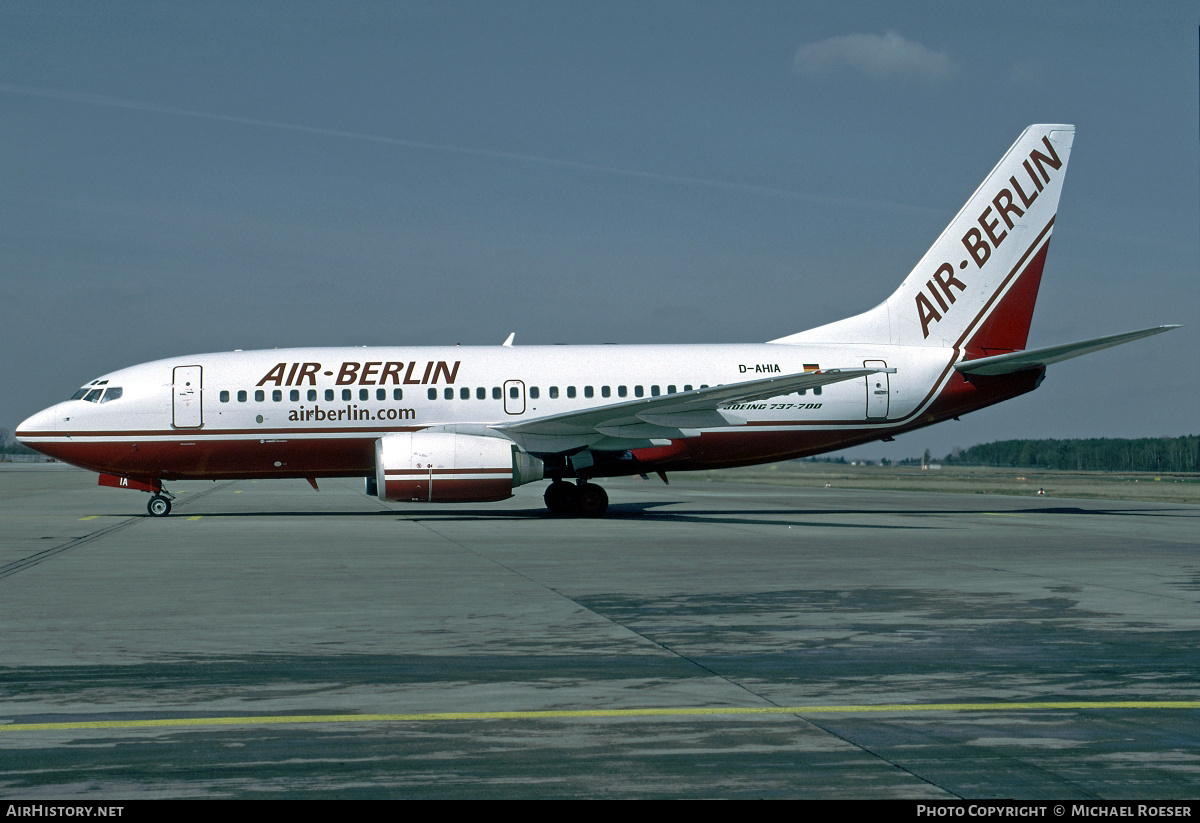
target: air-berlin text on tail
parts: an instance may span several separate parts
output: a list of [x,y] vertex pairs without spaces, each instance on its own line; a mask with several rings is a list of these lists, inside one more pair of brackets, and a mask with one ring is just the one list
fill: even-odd
[[444,361],[405,362],[401,361],[370,361],[366,362],[342,362],[336,372],[332,369],[324,370],[321,363],[308,362],[298,363],[281,362],[272,367],[256,385],[294,386],[318,384],[318,376],[335,377],[334,385],[419,385],[443,382],[450,384],[455,383],[461,361],[455,361],[452,365]]
[[[1051,179],[1051,172],[1061,170],[1063,163],[1047,136],[1041,139],[1047,153],[1035,148],[1022,163],[1023,173],[1011,175],[1006,185],[997,192],[976,219],[977,227],[973,226],[964,233],[961,239],[969,258],[962,259],[958,264],[958,269],[967,269],[972,260],[979,270],[988,262],[994,249],[998,249],[1008,236],[1008,230],[1012,229]],[[956,276],[954,266],[948,262],[942,262],[926,285],[925,289],[917,293],[915,300],[924,338],[928,337],[930,323],[940,321],[951,309],[956,300],[955,289],[964,293],[969,286]]]

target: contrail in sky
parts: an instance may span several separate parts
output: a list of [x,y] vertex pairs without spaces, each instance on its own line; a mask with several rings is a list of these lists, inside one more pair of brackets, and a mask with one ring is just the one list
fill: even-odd
[[360,141],[412,149],[492,158],[644,179],[676,184],[728,190],[745,194],[769,196],[833,206],[911,214],[941,214],[938,210],[892,202],[828,196],[706,178],[673,175],[482,148],[428,142],[255,118],[198,111],[91,94],[70,92],[0,82],[0,93],[170,115]]

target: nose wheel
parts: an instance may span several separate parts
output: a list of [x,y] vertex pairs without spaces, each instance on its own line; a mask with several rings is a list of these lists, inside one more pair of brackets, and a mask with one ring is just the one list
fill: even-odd
[[159,494],[155,494],[150,499],[147,506],[148,513],[154,517],[165,517],[170,513],[172,506],[171,499],[165,495]]

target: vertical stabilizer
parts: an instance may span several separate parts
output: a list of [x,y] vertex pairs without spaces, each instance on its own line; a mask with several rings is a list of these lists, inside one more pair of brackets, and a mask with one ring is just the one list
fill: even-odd
[[1032,125],[1024,131],[897,290],[884,303],[863,314],[771,342],[781,343],[820,342],[868,342],[955,347],[983,356],[1024,349],[1074,134],[1073,125]]

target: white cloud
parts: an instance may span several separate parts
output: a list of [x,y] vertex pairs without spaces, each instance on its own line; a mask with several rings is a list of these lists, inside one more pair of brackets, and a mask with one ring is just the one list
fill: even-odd
[[952,76],[955,70],[954,64],[946,53],[932,51],[920,43],[906,39],[897,33],[890,31],[881,36],[873,34],[854,34],[836,37],[803,45],[795,52],[794,67],[798,73],[811,76],[830,73],[843,67],[855,70],[866,76],[876,78],[898,77],[933,82],[945,80]]

